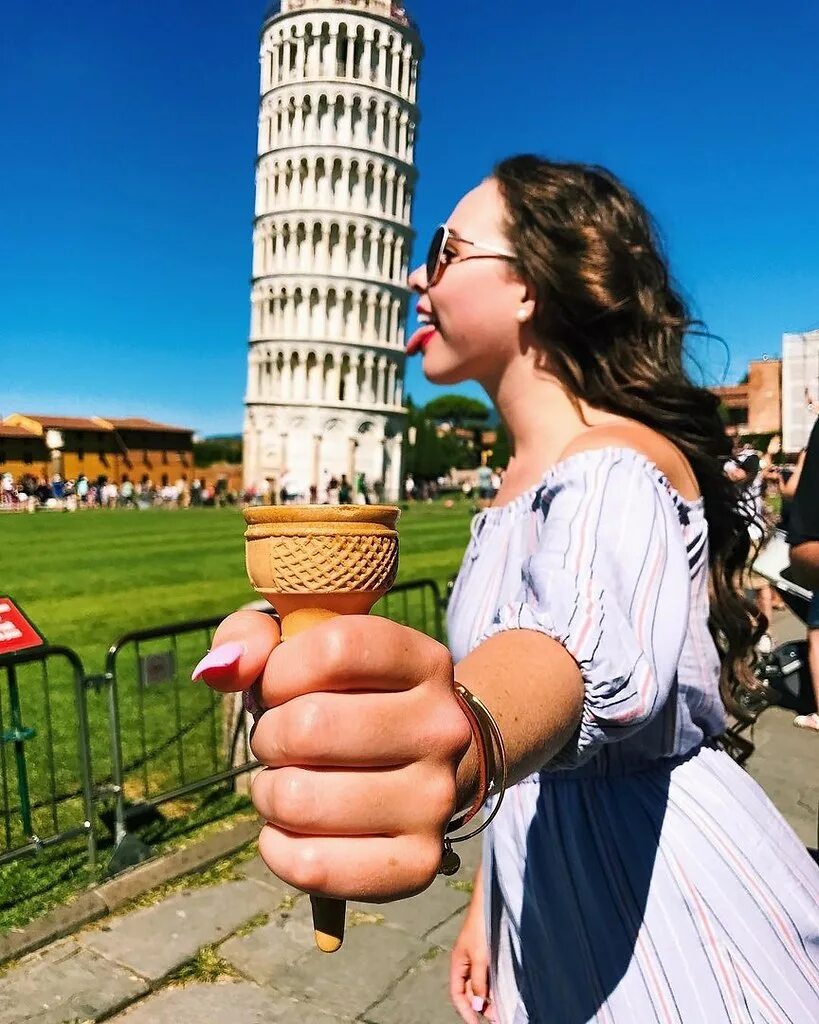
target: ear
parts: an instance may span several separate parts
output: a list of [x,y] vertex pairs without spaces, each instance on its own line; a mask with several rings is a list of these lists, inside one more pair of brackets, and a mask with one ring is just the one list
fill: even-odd
[[534,317],[536,309],[536,297],[534,289],[528,284],[524,282],[522,285],[516,312],[517,321],[522,325],[531,322]]

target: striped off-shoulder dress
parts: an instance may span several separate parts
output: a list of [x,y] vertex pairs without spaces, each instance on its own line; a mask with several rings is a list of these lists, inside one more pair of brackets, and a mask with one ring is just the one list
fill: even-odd
[[[718,657],[708,630],[708,534],[702,503],[685,501],[646,457],[625,447],[580,452],[553,467],[538,486],[509,504],[477,515],[449,610],[450,643],[456,662],[485,638],[508,629],[539,630],[563,644],[580,666],[586,688],[582,720],[572,740],[545,768],[510,789],[485,841],[484,872],[492,989],[500,1024],[653,1024],[816,1024],[819,1020],[819,868],[756,783],[712,742],[725,725],[718,687]],[[549,700],[549,677],[543,674],[543,700]]]

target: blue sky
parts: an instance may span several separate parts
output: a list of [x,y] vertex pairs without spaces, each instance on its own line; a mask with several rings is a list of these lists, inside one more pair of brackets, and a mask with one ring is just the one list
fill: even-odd
[[[0,56],[0,109],[4,144],[0,176],[0,415],[15,411],[146,416],[194,427],[203,433],[240,431],[245,377],[258,84],[257,35],[265,2],[200,0],[5,1]],[[781,332],[819,326],[819,114],[815,68],[819,13],[815,0],[709,0],[672,4],[646,0],[558,3],[547,0],[408,0],[427,48],[420,85],[422,116],[417,153],[420,176],[414,211],[418,258],[433,227],[498,158],[519,150],[603,163],[636,190],[661,223],[675,275],[697,311],[728,344],[730,360],[716,343],[696,351],[711,383],[740,377],[748,359],[779,352]],[[413,362],[407,373],[408,392],[421,402],[435,394]]]

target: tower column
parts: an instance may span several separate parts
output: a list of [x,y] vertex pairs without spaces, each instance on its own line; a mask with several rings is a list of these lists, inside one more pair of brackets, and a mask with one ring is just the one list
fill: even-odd
[[312,485],[318,489],[320,485],[321,448],[322,439],[321,434],[315,434],[313,440],[313,453],[312,476]]
[[362,402],[374,403],[375,399],[374,379],[375,367],[374,357],[370,352],[365,356],[364,371],[364,378],[361,390]]
[[366,303],[366,309],[364,333],[364,340],[369,341],[375,339],[375,317],[376,299],[373,293],[368,295]]
[[378,48],[377,84],[382,88],[387,86],[386,76],[387,46],[382,44]]
[[410,92],[411,51],[405,48],[402,57],[402,93],[408,97]]
[[396,48],[391,51],[393,59],[392,62],[392,71],[390,87],[393,92],[400,93],[399,83],[400,79],[402,63],[402,53],[400,48]]
[[394,405],[395,379],[397,368],[395,363],[390,361],[388,369],[387,380],[387,392],[385,400],[387,405]]
[[307,76],[310,80],[320,77],[320,41],[318,36],[311,35],[311,44],[307,52]]

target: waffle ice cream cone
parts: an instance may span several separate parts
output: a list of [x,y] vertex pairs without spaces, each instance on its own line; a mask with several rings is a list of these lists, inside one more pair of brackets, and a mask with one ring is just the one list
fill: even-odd
[[[254,589],[272,603],[281,617],[283,641],[336,614],[366,614],[394,583],[398,566],[398,535],[395,528],[401,511],[394,506],[309,506],[258,506],[245,509],[246,570]],[[317,948],[329,953],[339,949],[344,937],[345,901],[311,896]]]

